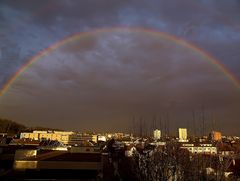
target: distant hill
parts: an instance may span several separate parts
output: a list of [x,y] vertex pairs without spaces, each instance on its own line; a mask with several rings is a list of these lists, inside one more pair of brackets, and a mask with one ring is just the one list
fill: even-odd
[[32,132],[33,130],[46,131],[50,131],[48,130],[52,131],[54,130],[55,131],[64,131],[61,129],[48,128],[46,127],[37,126],[35,127],[29,127],[25,129],[25,131],[29,131]]
[[11,120],[7,119],[4,119],[0,118],[0,131],[1,133],[16,134],[20,133],[20,132],[25,130],[26,128],[26,126],[15,122]]
[[7,119],[0,118],[0,133],[17,134],[21,132],[32,132],[34,130],[42,130],[40,131],[53,130],[62,131],[64,130],[50,128],[42,127],[39,126],[35,127],[28,127],[22,124],[20,124],[14,121]]

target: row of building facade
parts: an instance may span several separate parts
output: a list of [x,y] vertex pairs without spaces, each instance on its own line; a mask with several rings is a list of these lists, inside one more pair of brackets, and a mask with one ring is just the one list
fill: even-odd
[[100,140],[102,141],[106,141],[106,140],[105,136],[97,135],[93,134],[77,133],[70,131],[38,131],[36,130],[32,132],[24,132],[20,134],[20,139],[24,139],[39,140],[39,141],[44,140],[52,140],[61,142],[67,145],[71,145],[78,144],[83,141],[89,141],[96,142]]
[[[178,141],[181,142],[188,142],[188,138],[187,129],[185,128],[179,128],[178,131]],[[220,141],[222,138],[221,132],[216,131],[212,131],[210,134],[210,139],[213,141]],[[157,129],[156,128],[153,132],[153,135],[154,139],[161,139],[161,130]]]

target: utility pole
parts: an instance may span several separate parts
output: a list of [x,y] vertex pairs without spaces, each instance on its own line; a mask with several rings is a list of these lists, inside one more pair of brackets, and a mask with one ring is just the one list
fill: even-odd
[[162,118],[160,114],[159,119],[159,128],[162,132]]

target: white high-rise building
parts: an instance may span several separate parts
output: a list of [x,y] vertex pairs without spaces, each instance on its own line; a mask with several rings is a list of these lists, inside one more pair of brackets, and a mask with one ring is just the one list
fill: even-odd
[[161,137],[161,130],[157,129],[156,128],[153,132],[154,139],[160,139]]
[[185,128],[179,128],[179,141],[187,141],[187,129]]

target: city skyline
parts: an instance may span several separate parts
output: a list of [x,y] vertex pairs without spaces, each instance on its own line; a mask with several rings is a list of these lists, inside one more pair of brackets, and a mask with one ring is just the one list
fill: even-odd
[[[20,2],[2,0],[0,4],[0,41],[5,43],[0,45],[0,93],[0,118],[7,118],[29,126],[43,126],[71,130],[76,129],[83,130],[110,131],[121,130],[128,131],[132,126],[133,116],[136,120],[145,119],[150,127],[155,116],[168,124],[169,129],[173,131],[180,127],[198,127],[199,133],[203,129],[207,132],[211,131],[213,127],[227,135],[238,135],[240,115],[240,64],[239,5],[239,1],[214,1],[210,2],[202,1],[194,2],[185,0],[181,2],[174,1],[174,4],[162,1],[123,1],[119,2],[97,1],[82,2],[66,1],[48,1],[34,2],[24,1]],[[15,74],[20,70],[21,74]]]

